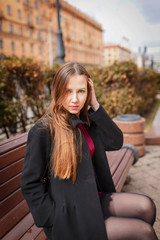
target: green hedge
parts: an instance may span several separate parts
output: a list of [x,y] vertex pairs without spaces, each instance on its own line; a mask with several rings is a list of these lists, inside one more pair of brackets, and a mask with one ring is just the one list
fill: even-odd
[[[20,59],[11,57],[0,61],[0,80],[1,78],[0,87],[0,110],[1,114],[0,127],[4,129],[8,138],[7,128],[13,133],[13,125],[20,121],[24,132],[26,131],[27,117],[26,112],[27,106],[31,108],[36,121],[45,111],[47,105],[50,100],[51,87],[51,83],[56,72],[61,65],[54,64],[52,68],[48,66],[39,64],[31,59]],[[132,113],[143,115],[151,108],[154,102],[157,89],[160,89],[160,74],[150,69],[143,69],[139,70],[133,62],[124,62],[120,63],[116,63],[108,67],[104,67],[100,68],[96,67],[86,67],[94,82],[96,94],[99,101],[109,113],[111,117],[113,117],[119,114]]]

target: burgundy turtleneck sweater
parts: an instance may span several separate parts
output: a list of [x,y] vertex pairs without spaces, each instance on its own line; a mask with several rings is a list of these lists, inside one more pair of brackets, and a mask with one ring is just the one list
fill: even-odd
[[[93,154],[94,154],[95,148],[93,141],[87,129],[84,124],[78,124],[77,126],[83,133],[87,143],[89,150],[91,158],[92,158]],[[103,193],[99,192],[99,196],[101,196],[101,194]]]
[[89,150],[91,158],[92,158],[93,154],[94,154],[95,148],[93,141],[87,129],[84,124],[78,124],[77,127],[80,128],[83,133],[87,143]]

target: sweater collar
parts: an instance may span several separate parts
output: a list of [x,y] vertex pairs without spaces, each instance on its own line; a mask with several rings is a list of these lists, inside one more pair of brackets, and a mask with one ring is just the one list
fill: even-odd
[[69,117],[69,122],[73,128],[77,128],[75,127],[79,124],[83,124],[88,125],[88,123],[86,117],[82,115],[81,114],[79,119],[75,114],[70,114]]

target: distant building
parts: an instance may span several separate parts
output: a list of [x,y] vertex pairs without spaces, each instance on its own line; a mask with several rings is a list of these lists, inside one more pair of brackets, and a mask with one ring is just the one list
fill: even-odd
[[[3,58],[3,55],[8,56],[16,56],[21,58],[28,57],[34,58],[40,61],[47,62],[49,61],[48,53],[49,49],[48,42],[48,29],[53,19],[57,18],[56,17],[56,13],[53,9],[53,4],[49,1],[43,1],[19,0],[0,0],[0,50],[1,58]],[[55,48],[55,43],[57,42],[53,41],[53,51]]]
[[160,72],[160,45],[158,46],[147,47],[147,66],[148,68],[152,68],[154,69],[158,72]]
[[61,9],[62,28],[63,32],[63,37],[65,46],[66,56],[66,61],[77,61],[81,63],[87,64],[100,65],[102,64],[103,56],[102,27],[101,25],[77,9],[66,2],[61,1],[62,6]]
[[131,51],[127,48],[125,48],[119,45],[113,44],[105,44],[104,47],[104,65],[110,65],[114,63],[114,62],[118,62],[127,61],[131,60]]
[[123,36],[120,43],[120,46],[126,48],[126,49],[130,49],[130,43],[129,39]]
[[138,53],[132,52],[131,54],[131,58],[134,63],[140,68],[144,67],[143,66],[143,56],[142,55]]
[[[11,56],[13,55],[22,58],[29,57],[48,64],[52,62],[56,58],[55,54],[57,42],[57,22],[56,5],[55,0],[0,0],[0,56],[1,60],[5,56]],[[101,25],[63,0],[60,1],[61,19],[61,24],[66,57],[65,56],[65,61],[77,61],[84,64],[95,65],[102,65],[102,59],[103,48],[102,39],[102,29]]]

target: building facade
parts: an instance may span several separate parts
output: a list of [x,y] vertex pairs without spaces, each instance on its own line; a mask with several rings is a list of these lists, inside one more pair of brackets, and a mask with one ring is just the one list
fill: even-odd
[[[32,58],[50,65],[54,62],[57,43],[57,17],[55,0],[0,0],[0,57],[9,56],[16,56],[20,58]],[[88,65],[102,65],[102,60],[103,47],[102,40],[102,29],[101,25],[66,2],[62,0],[60,0],[60,6],[61,24],[65,49],[65,61],[76,61]]]
[[131,58],[134,63],[139,67],[137,68],[143,68],[143,61],[144,61],[143,57],[140,53],[132,52],[131,53]]
[[104,65],[111,65],[115,62],[119,62],[132,60],[131,59],[131,52],[130,50],[119,45],[113,44],[105,44],[104,47]]
[[158,47],[158,45],[152,46],[147,47],[147,54],[146,52],[147,58],[146,65],[148,68],[152,68],[156,71],[160,73],[160,43]]

